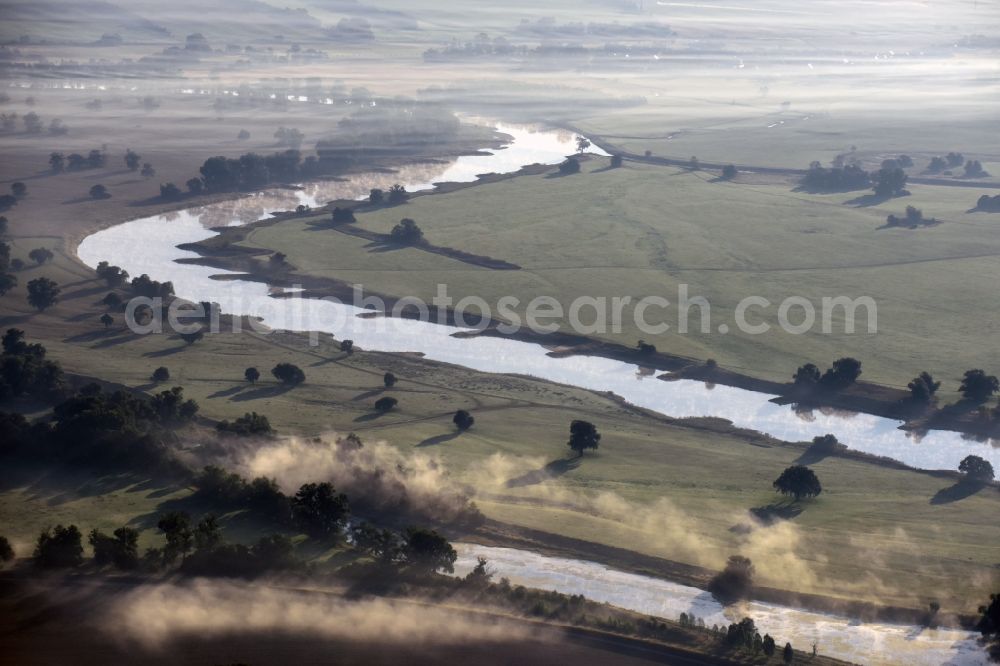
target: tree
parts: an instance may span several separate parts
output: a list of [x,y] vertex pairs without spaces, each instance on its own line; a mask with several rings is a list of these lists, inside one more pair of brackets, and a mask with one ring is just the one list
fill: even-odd
[[156,172],[152,165],[148,162],[143,165],[140,174],[145,178],[151,178],[155,176]]
[[237,137],[239,141],[245,141],[251,138],[250,132],[242,128],[238,133]]
[[323,539],[340,536],[349,516],[349,505],[346,495],[336,492],[332,484],[325,482],[303,484],[292,500],[292,508],[294,516],[301,529],[312,538]]
[[182,196],[182,192],[175,184],[171,182],[172,183],[160,184],[160,198],[167,200],[174,200],[178,199]]
[[994,470],[990,462],[976,455],[967,455],[960,463],[958,467],[959,471],[966,475],[966,479],[979,482],[991,482],[994,478]]
[[861,362],[856,359],[849,357],[845,357],[834,361],[831,368],[826,371],[819,382],[826,388],[835,389],[842,389],[854,384],[862,372],[861,368],[862,366]]
[[791,664],[794,659],[794,652],[790,643],[786,642],[786,644],[783,650],[783,662],[786,664]]
[[374,406],[375,410],[380,413],[386,413],[395,408],[398,403],[397,399],[389,396],[385,396],[375,401]]
[[873,179],[874,183],[873,187],[875,194],[881,197],[891,197],[898,196],[904,193],[904,188],[908,177],[904,171],[898,167],[891,168],[881,168],[875,175]]
[[249,383],[254,384],[259,380],[260,376],[259,370],[255,367],[249,367],[245,370],[244,377]]
[[457,429],[464,432],[469,429],[474,425],[475,419],[468,411],[459,408],[456,412],[453,418],[453,422]]
[[35,566],[42,568],[65,568],[79,566],[83,560],[82,536],[78,528],[74,525],[64,527],[60,524],[41,533],[37,540],[33,556]]
[[27,195],[27,188],[25,183],[19,181],[15,182],[11,185],[11,192],[14,196],[18,198],[22,198]]
[[141,157],[142,156],[128,148],[124,157],[124,162],[127,168],[133,172],[139,170],[141,163]]
[[122,527],[115,530],[110,537],[96,529],[92,530],[89,535],[88,540],[93,550],[95,563],[99,566],[112,565],[121,570],[131,570],[137,568],[139,563],[138,548],[138,531],[128,527]]
[[693,171],[697,171],[700,170],[700,163],[699,159],[695,156],[691,156],[691,157],[688,163],[688,168]]
[[104,328],[109,328],[114,322],[114,318],[108,313],[104,313],[100,318],[101,323],[106,327]]
[[591,142],[586,138],[582,136],[578,136],[576,139],[578,153],[584,153],[591,146]]
[[457,558],[457,553],[448,541],[444,537],[434,530],[421,528],[409,528],[406,533],[403,552],[406,563],[414,569],[427,573],[432,573],[442,570],[448,573],[453,573],[454,569],[453,565]]
[[50,168],[53,173],[61,173],[65,167],[65,158],[63,154],[58,152],[52,152],[49,157],[49,164]]
[[55,282],[48,278],[44,277],[40,277],[28,282],[27,287],[27,299],[29,303],[39,311],[43,311],[57,302],[61,290]]
[[90,168],[100,168],[105,165],[106,159],[104,155],[100,150],[95,149],[88,152],[86,159],[86,166]]
[[110,310],[119,310],[123,302],[121,297],[116,292],[110,292],[102,299],[101,303],[105,305]]
[[118,287],[127,282],[129,278],[129,274],[118,266],[112,266],[106,261],[101,261],[96,268],[95,272],[98,277],[104,280],[109,287]]
[[18,204],[17,198],[9,194],[5,194],[0,196],[0,210],[7,210]]
[[347,207],[343,208],[339,207],[335,207],[332,212],[331,217],[332,224],[352,224],[356,222],[356,220],[353,209]]
[[383,383],[385,388],[391,388],[397,383],[397,379],[395,375],[390,372],[386,372],[383,377]]
[[576,159],[571,157],[559,165],[558,170],[561,175],[571,175],[581,172],[580,162]]
[[289,386],[295,386],[305,382],[305,373],[297,366],[290,363],[278,363],[272,370],[272,375],[282,383]]
[[90,188],[89,193],[90,197],[94,199],[103,199],[108,198],[111,196],[106,187],[102,184],[95,184]]
[[391,240],[397,243],[409,245],[415,245],[423,242],[423,232],[411,218],[404,218],[390,231],[390,236]]
[[186,181],[186,186],[190,194],[196,196],[201,194],[203,190],[203,181],[199,178],[195,177]]
[[781,494],[794,496],[796,501],[806,498],[818,496],[822,491],[821,484],[813,471],[807,467],[800,465],[794,465],[785,469],[779,477],[774,481],[773,486]]
[[217,424],[216,429],[220,434],[227,435],[234,435],[242,437],[259,436],[268,436],[274,434],[274,430],[271,426],[267,417],[255,412],[249,412],[231,422],[225,420]]
[[389,188],[387,195],[387,202],[391,205],[396,205],[404,203],[410,198],[403,185],[395,184]]
[[385,199],[385,194],[382,189],[374,188],[370,190],[369,199],[369,203],[375,205],[379,205],[383,203]]
[[36,134],[41,132],[43,128],[41,118],[36,112],[30,112],[21,117],[25,128],[25,131],[31,134]]
[[623,158],[621,154],[616,154],[611,156],[610,163],[610,168],[620,168],[623,164]]
[[32,260],[39,266],[52,259],[54,255],[49,249],[42,247],[36,248],[30,251],[28,256]]
[[354,345],[353,340],[346,339],[341,341],[339,345],[340,351],[344,352],[348,355],[353,354],[353,347]]
[[192,532],[193,543],[195,551],[209,551],[214,549],[222,543],[222,529],[216,516],[210,514],[203,517],[195,527]]
[[15,555],[13,548],[6,536],[0,536],[0,563],[7,563],[14,559]]
[[772,657],[776,651],[776,645],[774,640],[769,634],[765,634],[763,638],[762,645],[762,650],[768,658]]
[[13,275],[4,273],[0,273],[0,295],[1,297],[18,285],[17,277]]
[[792,377],[792,380],[797,388],[811,388],[819,384],[819,380],[822,378],[819,369],[811,363],[806,363],[805,365],[801,365]]
[[729,556],[725,569],[714,577],[710,582],[708,588],[713,595],[724,604],[729,604],[742,599],[748,598],[752,589],[755,572],[754,566],[749,558],[738,555]]
[[978,403],[982,403],[994,395],[1000,388],[1000,384],[996,376],[988,375],[981,369],[973,369],[965,372],[964,377],[959,390],[965,399]]
[[155,369],[151,376],[151,380],[158,383],[168,381],[170,378],[170,374],[168,368],[162,366]]
[[722,178],[726,180],[731,180],[735,178],[737,174],[737,170],[735,166],[731,164],[727,164],[729,165],[724,166],[721,173]]
[[158,529],[164,533],[167,542],[164,552],[164,559],[168,562],[173,562],[179,554],[184,559],[193,546],[193,535],[190,524],[190,517],[186,512],[173,511],[161,516],[157,524]]
[[911,399],[915,402],[923,404],[928,404],[933,401],[935,395],[941,384],[939,381],[935,381],[933,377],[927,372],[921,372],[918,376],[911,380],[907,386],[911,393]]
[[0,216],[0,236],[3,236],[7,234],[9,230],[9,224],[8,219],[4,216]]
[[596,428],[592,423],[581,420],[573,420],[570,425],[570,437],[567,444],[573,450],[577,452],[578,456],[582,456],[586,449],[598,449],[601,437]]

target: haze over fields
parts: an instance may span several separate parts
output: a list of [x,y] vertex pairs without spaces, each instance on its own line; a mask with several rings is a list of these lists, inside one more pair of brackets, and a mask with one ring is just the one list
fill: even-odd
[[1000,254],[1000,3],[977,0],[817,0],[450,2],[381,0],[5,1],[0,13],[0,663],[393,663],[984,664],[1000,657],[1000,534],[997,279]]

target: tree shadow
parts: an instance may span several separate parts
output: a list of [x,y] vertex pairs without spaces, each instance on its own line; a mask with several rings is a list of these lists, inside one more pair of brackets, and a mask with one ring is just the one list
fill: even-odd
[[803,507],[800,503],[790,500],[785,500],[760,507],[755,507],[750,509],[750,513],[761,522],[767,526],[782,520],[789,520],[793,519],[802,513]]
[[373,421],[378,419],[389,413],[387,412],[376,411],[357,416],[353,421],[357,423],[361,423]]
[[959,480],[951,486],[940,490],[930,499],[929,503],[933,505],[940,505],[947,504],[963,500],[974,495],[984,488],[988,484],[971,479],[964,478]]
[[351,397],[351,401],[360,401],[369,399],[374,397],[380,395],[386,391],[386,387],[381,387],[364,392],[357,395],[352,398]]
[[582,457],[567,458],[559,459],[549,462],[542,468],[528,472],[518,477],[510,479],[506,482],[505,486],[509,488],[514,488],[535,485],[560,476],[577,468],[582,461]]
[[173,347],[157,351],[144,353],[143,356],[149,358],[159,358],[173,355],[187,349],[190,345],[184,344],[177,347]]
[[230,398],[230,401],[239,402],[248,401],[279,396],[289,391],[294,387],[284,384],[275,384],[257,388],[234,395]]
[[102,328],[77,334],[63,339],[64,343],[75,343],[90,342],[105,338],[105,339],[120,333],[120,330],[111,329],[102,327]]
[[848,205],[862,208],[876,206],[892,199],[908,195],[910,193],[906,192],[895,197],[888,195],[883,195],[872,193],[859,196],[844,202],[844,205]]
[[794,462],[794,464],[807,466],[818,463],[830,456],[835,454],[840,450],[846,450],[847,447],[843,445],[832,447],[828,445],[820,443],[812,443]]
[[424,439],[415,446],[422,447],[438,445],[450,441],[459,437],[462,433],[456,430],[457,431],[442,434]]
[[101,349],[119,345],[134,340],[137,336],[127,331],[126,334],[117,337],[105,339],[93,346],[94,349]]
[[107,293],[108,288],[104,286],[99,286],[93,287],[82,288],[63,294],[59,297],[63,300],[71,300],[82,297],[89,296],[94,296],[103,293]]
[[237,385],[226,389],[221,389],[207,396],[208,399],[217,398],[229,397],[239,393],[248,387],[248,385]]

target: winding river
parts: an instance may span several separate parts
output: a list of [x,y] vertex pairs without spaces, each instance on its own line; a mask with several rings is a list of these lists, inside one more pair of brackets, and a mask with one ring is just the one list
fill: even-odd
[[[175,261],[197,255],[176,246],[212,237],[212,227],[244,224],[268,217],[271,211],[292,209],[299,204],[316,205],[332,199],[365,197],[371,188],[401,182],[411,191],[431,189],[436,182],[472,182],[480,173],[507,173],[533,163],[556,164],[575,151],[575,135],[558,131],[539,131],[500,125],[497,129],[513,138],[505,148],[458,158],[450,162],[408,166],[392,174],[372,172],[350,176],[349,180],[307,184],[303,190],[276,190],[172,213],[134,220],[90,235],[78,247],[79,258],[90,267],[105,260],[136,276],[144,273],[157,280],[172,280],[177,294],[189,300],[218,302],[226,313],[258,316],[272,329],[323,331],[354,340],[359,348],[396,352],[420,352],[432,360],[456,364],[486,372],[522,374],[599,391],[612,391],[633,404],[675,417],[713,416],[787,440],[804,441],[829,432],[852,448],[927,469],[954,469],[962,458],[973,452],[1000,468],[1000,453],[989,444],[967,440],[955,432],[933,431],[918,441],[899,429],[896,421],[865,414],[844,414],[825,411],[803,414],[768,401],[775,396],[688,380],[664,382],[642,373],[636,365],[597,357],[551,358],[540,345],[504,339],[452,337],[456,329],[415,320],[356,317],[364,309],[311,299],[274,299],[268,285],[248,281],[212,279],[228,272]],[[896,625],[855,624],[846,619],[764,604],[751,604],[750,613],[766,631],[802,647],[817,643],[823,653],[866,663],[933,664],[985,664],[985,657],[965,631],[932,631]],[[703,591],[651,578],[613,571],[595,563],[548,558],[525,551],[462,546],[464,563],[474,562],[473,552],[485,552],[500,574],[515,582],[572,593],[652,614],[674,617],[690,611],[710,624],[723,622],[723,610]]]

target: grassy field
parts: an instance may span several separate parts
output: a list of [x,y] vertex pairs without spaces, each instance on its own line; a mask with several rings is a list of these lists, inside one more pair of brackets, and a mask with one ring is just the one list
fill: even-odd
[[[992,488],[958,501],[932,502],[932,498],[953,498],[953,479],[831,456],[813,464],[824,485],[824,494],[790,522],[742,534],[751,522],[745,511],[777,502],[769,484],[781,469],[804,456],[804,447],[675,424],[633,413],[608,397],[530,379],[477,373],[404,355],[359,352],[347,357],[329,341],[314,349],[299,335],[213,335],[190,347],[170,336],[135,336],[116,327],[106,332],[96,320],[101,308],[94,303],[105,291],[62,259],[36,270],[63,281],[68,297],[45,314],[28,313],[19,289],[3,297],[3,326],[18,325],[46,346],[70,371],[152,391],[149,374],[156,365],[168,365],[173,379],[164,386],[181,385],[208,418],[232,418],[250,410],[266,414],[282,433],[358,432],[366,439],[385,440],[406,453],[437,458],[456,480],[468,482],[486,516],[513,524],[712,568],[719,567],[729,554],[745,551],[755,558],[763,582],[776,587],[918,607],[937,597],[946,609],[971,611],[979,601],[981,581],[992,578],[998,532],[992,526],[1000,495]],[[8,488],[0,497],[0,518],[17,544],[26,544],[46,525],[73,520],[85,528],[110,527],[129,516],[147,515],[186,492],[175,489],[163,496],[160,489],[111,480],[107,493],[94,491],[100,484],[71,484],[68,489]],[[567,459],[567,426],[574,417],[595,421],[604,435],[601,451],[577,464]],[[290,391],[281,390],[266,374],[279,361],[295,362],[307,372],[307,384]],[[371,403],[381,395],[381,376],[391,369],[401,380],[388,394],[400,400],[399,410],[371,421]],[[474,430],[455,438],[450,418],[456,408],[467,408],[477,417]],[[254,388],[242,381],[242,369],[252,364],[264,369],[266,380]]]
[[[698,308],[692,310],[690,333],[677,335],[678,309],[649,309],[647,320],[671,324],[671,331],[655,337],[641,332],[627,308],[621,331],[594,332],[594,336],[631,345],[640,338],[655,343],[659,350],[700,359],[715,358],[723,367],[783,382],[804,362],[828,363],[839,356],[854,355],[863,361],[866,380],[901,387],[925,368],[945,380],[944,392],[953,392],[964,369],[990,365],[989,345],[996,328],[991,314],[1000,304],[991,280],[1000,243],[993,232],[995,215],[967,212],[981,192],[974,189],[913,185],[911,196],[868,205],[844,205],[859,194],[813,195],[793,191],[792,184],[741,174],[735,182],[716,182],[709,173],[633,164],[609,171],[604,160],[586,162],[583,173],[573,177],[527,176],[446,194],[414,198],[408,205],[359,214],[360,227],[385,233],[403,216],[415,219],[430,242],[517,263],[522,271],[489,271],[411,248],[374,252],[366,240],[314,227],[315,219],[295,219],[253,230],[245,244],[284,252],[299,272],[362,284],[368,290],[400,296],[413,295],[430,301],[441,282],[453,297],[480,296],[494,306],[503,295],[521,298],[520,314],[531,297],[553,295],[565,306],[580,296],[664,296],[676,305],[679,285],[688,283],[690,296],[704,295],[713,306],[710,331],[701,333]],[[842,309],[833,312],[833,334],[822,333],[822,297],[872,297],[878,305],[877,334],[868,335],[864,310],[860,310],[855,334],[844,334]],[[817,310],[817,326],[802,336],[778,329],[778,303],[791,296],[805,296]],[[773,329],[763,336],[740,333],[735,325],[734,308],[746,296],[764,296],[773,305],[750,310],[750,323],[767,322]],[[889,213],[901,215],[906,205],[915,205],[944,223],[925,229],[880,229]],[[584,310],[580,320],[589,324],[592,310]],[[728,336],[717,332],[720,323],[730,327]],[[790,319],[798,324],[802,312],[794,309]]]

